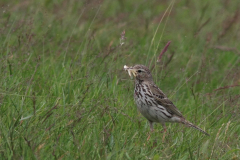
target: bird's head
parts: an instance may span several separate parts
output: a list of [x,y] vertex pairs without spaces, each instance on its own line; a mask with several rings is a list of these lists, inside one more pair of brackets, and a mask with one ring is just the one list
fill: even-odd
[[136,65],[132,67],[129,67],[125,65],[124,68],[128,73],[131,78],[132,74],[136,79],[136,80],[147,81],[152,81],[152,76],[150,71],[146,66],[142,65]]

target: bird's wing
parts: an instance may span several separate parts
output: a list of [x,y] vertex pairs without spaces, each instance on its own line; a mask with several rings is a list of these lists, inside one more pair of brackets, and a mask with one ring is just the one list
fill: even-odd
[[156,100],[158,104],[166,108],[167,110],[167,111],[180,117],[183,117],[182,113],[176,108],[176,107],[167,97],[156,85],[149,85],[151,91],[155,100]]

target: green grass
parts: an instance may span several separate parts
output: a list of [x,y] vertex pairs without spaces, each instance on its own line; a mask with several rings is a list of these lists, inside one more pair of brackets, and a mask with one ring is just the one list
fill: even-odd
[[[159,1],[131,0],[79,1],[75,0],[69,1],[4,1],[0,2],[1,7],[0,18],[0,113],[0,159],[155,159],[240,159],[240,122],[239,118],[240,94],[239,88],[240,82],[239,29],[240,25],[238,9],[238,2],[233,2],[213,0],[208,2],[196,1]],[[165,141],[162,142],[162,128],[160,124],[155,124],[155,130],[148,142],[149,127],[147,120],[140,115],[133,100],[133,82],[123,70],[124,65],[130,66],[135,64],[156,65],[152,71],[156,83],[171,99],[188,120],[207,131],[211,136],[206,136],[195,130],[179,124],[167,124],[168,131]],[[156,63],[157,57],[168,41],[172,42],[159,64]],[[120,34],[126,30],[124,44],[120,45]]]

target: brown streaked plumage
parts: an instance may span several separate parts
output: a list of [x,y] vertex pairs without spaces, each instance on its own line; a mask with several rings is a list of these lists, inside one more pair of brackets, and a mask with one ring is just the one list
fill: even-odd
[[186,120],[182,114],[176,107],[167,97],[162,91],[162,90],[157,87],[153,81],[153,79],[150,71],[146,66],[142,65],[136,65],[132,67],[123,66],[125,70],[128,71],[129,75],[134,75],[135,79],[134,99],[137,105],[137,107],[140,112],[149,122],[151,131],[153,131],[153,122],[161,123],[166,133],[166,129],[165,122],[176,122],[184,124],[188,126],[188,127],[192,127],[198,130],[207,135],[210,135],[203,130],[190,122]]

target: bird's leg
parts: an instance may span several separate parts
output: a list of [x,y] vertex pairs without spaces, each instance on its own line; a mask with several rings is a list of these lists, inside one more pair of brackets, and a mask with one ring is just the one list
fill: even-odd
[[163,136],[162,140],[164,143],[165,137],[165,136],[167,129],[165,123],[162,123],[163,129],[164,129],[163,132]]
[[151,136],[151,133],[152,132],[154,131],[153,126],[153,122],[149,121],[150,128],[150,132],[151,131],[149,134],[148,138],[147,139],[148,142]]
[[149,121],[151,133],[152,132],[154,131],[153,125],[153,122]]

